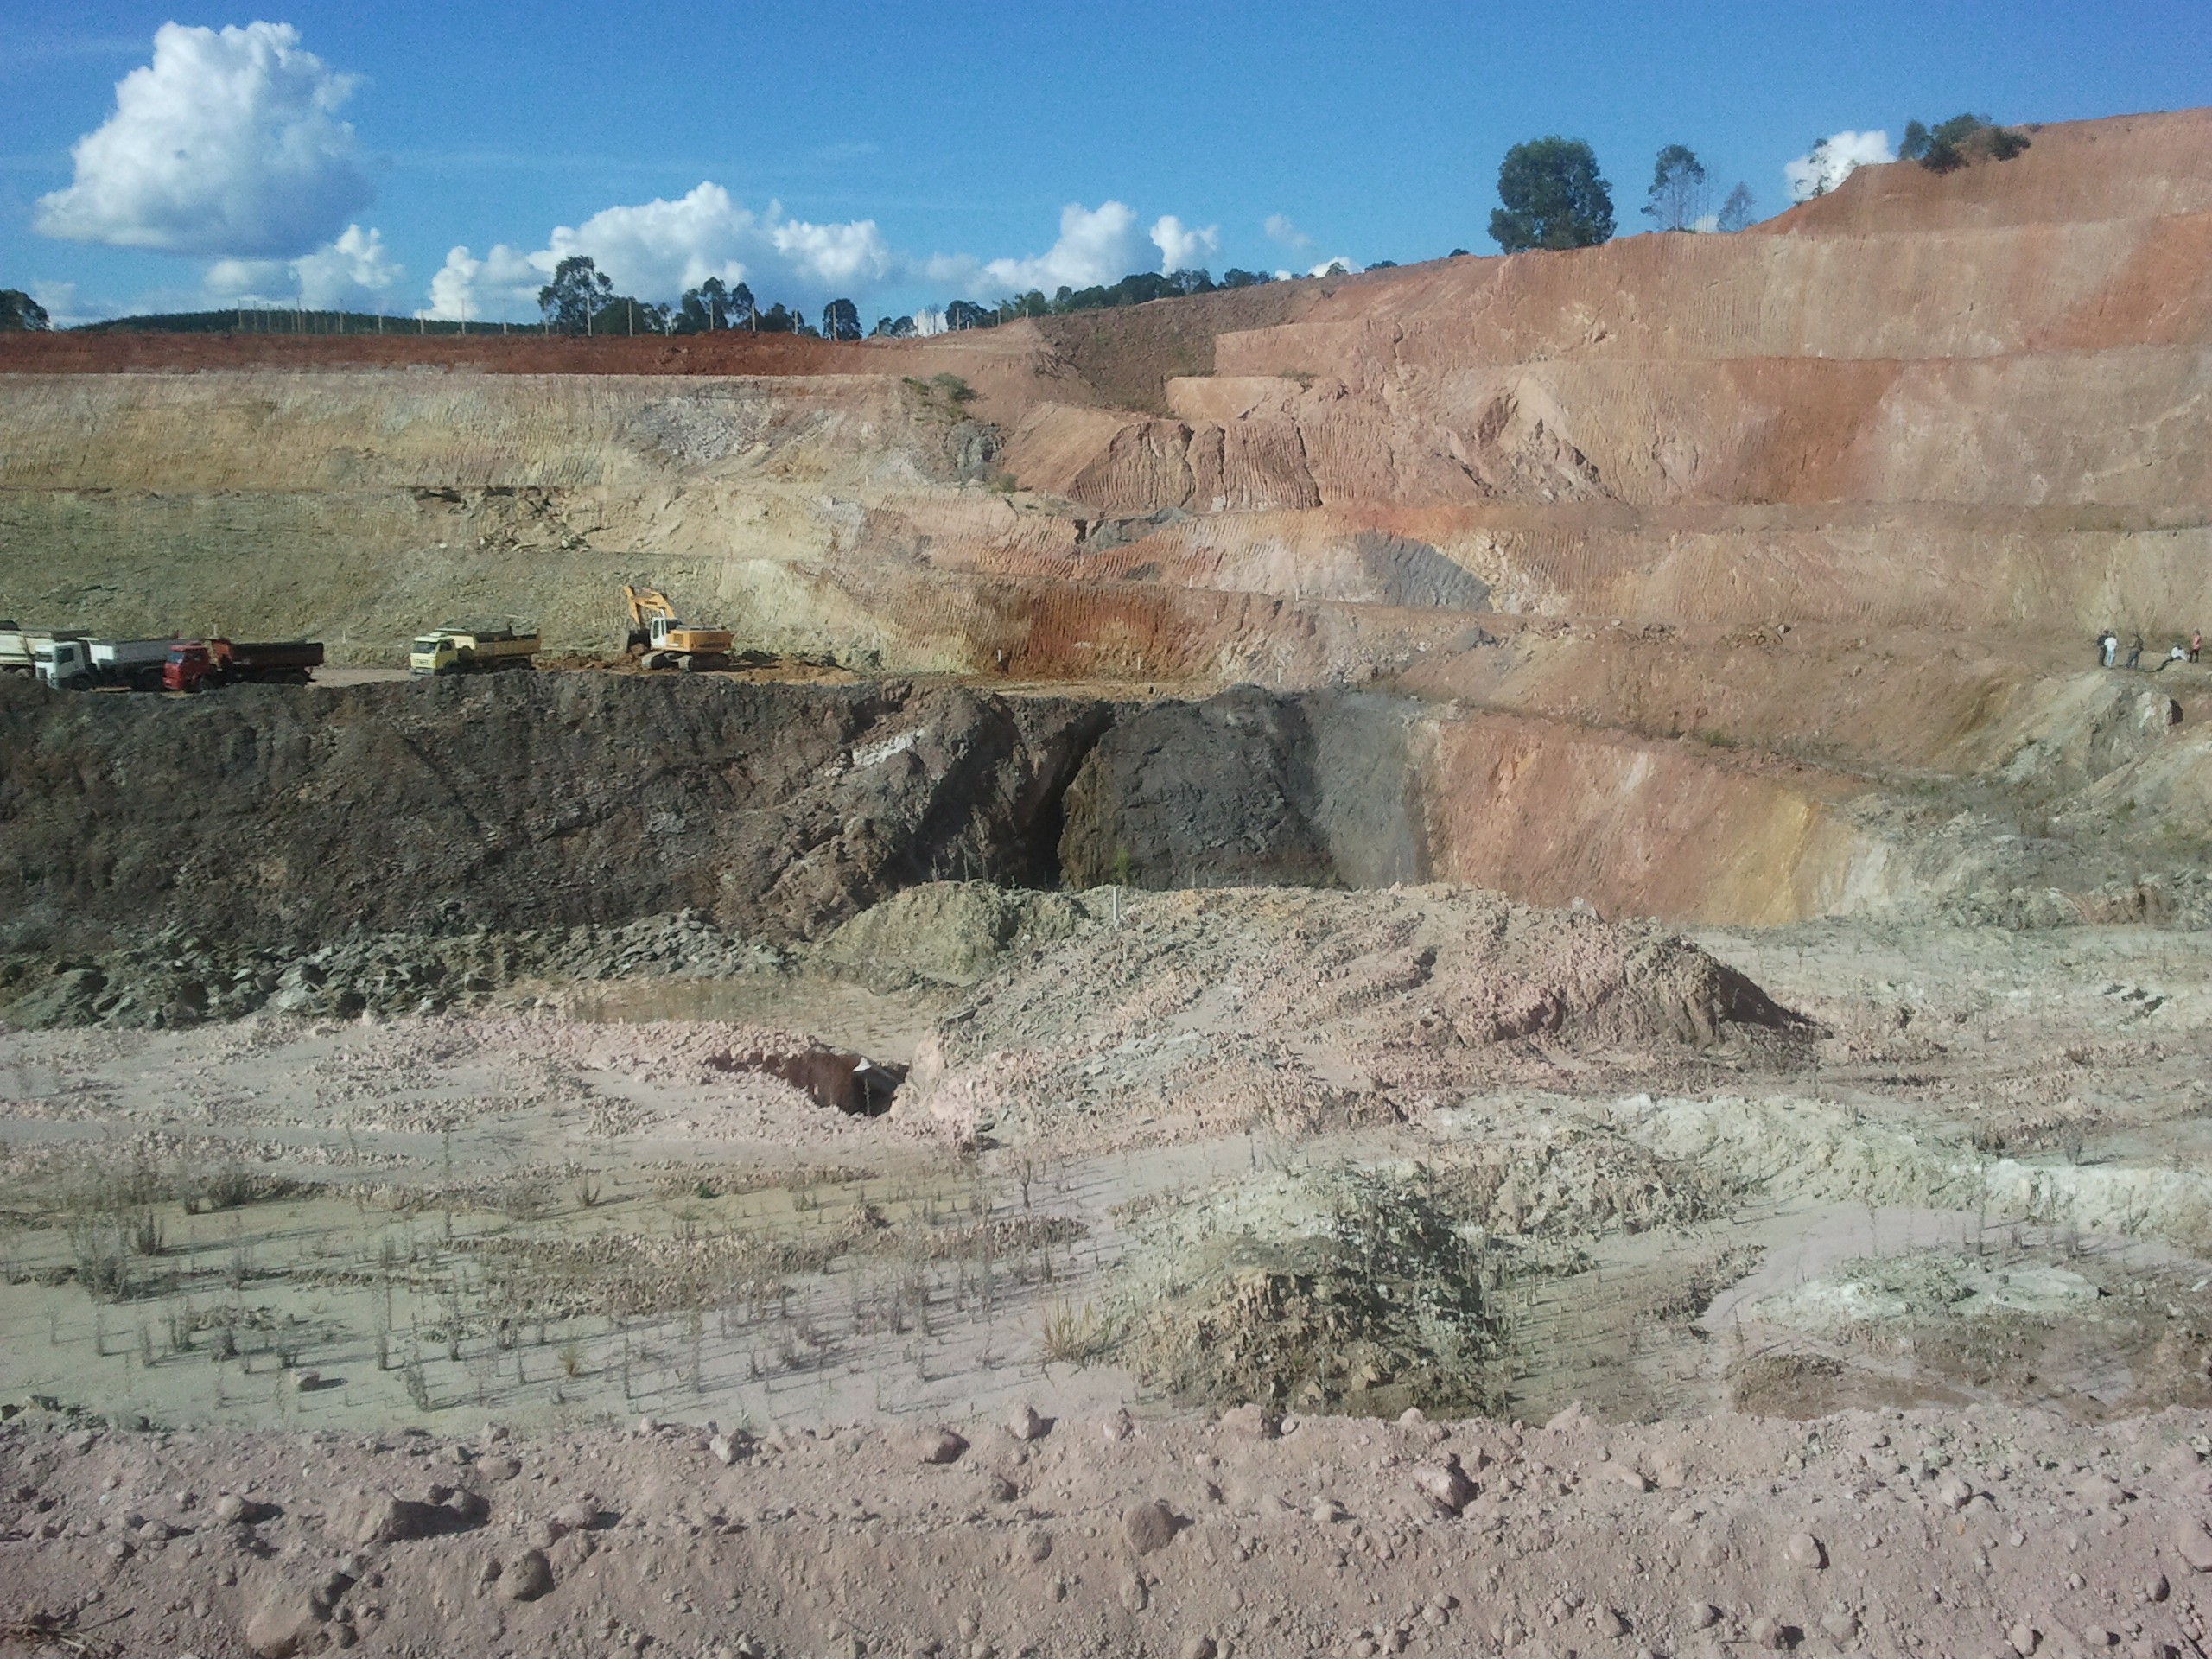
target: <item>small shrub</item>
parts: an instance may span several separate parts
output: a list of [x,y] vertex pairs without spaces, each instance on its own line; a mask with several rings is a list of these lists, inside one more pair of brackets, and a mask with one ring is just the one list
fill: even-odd
[[77,1281],[92,1297],[120,1301],[129,1295],[132,1279],[128,1258],[120,1230],[101,1221],[76,1224],[68,1230]]
[[1983,158],[2001,162],[2012,159],[2031,147],[2031,140],[2024,134],[1998,125],[1989,118],[1966,112],[1931,128],[1915,119],[1908,124],[1899,149],[1900,160],[1916,161],[1932,172],[1948,173]]
[[1066,1363],[1080,1367],[1098,1356],[1106,1345],[1105,1329],[1093,1309],[1087,1304],[1078,1310],[1067,1301],[1056,1302],[1046,1310],[1039,1340],[1039,1355],[1046,1363]]
[[499,1209],[511,1221],[525,1222],[540,1219],[551,1210],[553,1200],[553,1173],[539,1166],[523,1166],[513,1170],[500,1191]]

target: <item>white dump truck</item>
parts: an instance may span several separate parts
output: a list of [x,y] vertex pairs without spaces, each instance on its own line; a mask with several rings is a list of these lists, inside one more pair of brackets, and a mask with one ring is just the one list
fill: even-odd
[[58,639],[76,639],[84,637],[79,631],[62,629],[25,628],[12,620],[0,619],[0,671],[29,674],[35,672],[37,645]]
[[169,639],[126,640],[53,637],[37,640],[33,646],[34,668],[39,681],[51,688],[76,690],[111,689],[159,690],[163,667],[176,640]]

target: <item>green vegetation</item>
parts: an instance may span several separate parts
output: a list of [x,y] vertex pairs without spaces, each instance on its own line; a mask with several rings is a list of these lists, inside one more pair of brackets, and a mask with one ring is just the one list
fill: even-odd
[[[1217,283],[1206,269],[1182,270],[1169,273],[1133,272],[1110,285],[1096,285],[1077,289],[1064,285],[1049,297],[1038,289],[1009,297],[993,307],[963,299],[950,301],[944,308],[945,327],[950,331],[991,327],[1021,319],[1059,315],[1146,303],[1152,301],[1262,285],[1276,279],[1268,274],[1232,268]],[[872,331],[875,338],[912,338],[918,332],[914,317],[881,318]]]
[[1707,194],[1707,172],[1691,149],[1675,143],[1658,151],[1653,181],[1641,212],[1662,231],[1692,231],[1705,216]]
[[951,423],[965,419],[967,406],[975,401],[978,395],[963,377],[949,372],[941,372],[925,379],[913,376],[902,377],[902,385],[916,401],[916,413]]
[[70,332],[101,333],[342,334],[480,335],[509,332],[509,325],[498,321],[466,321],[343,311],[246,307],[223,310],[132,315],[81,325]]
[[1433,1412],[1484,1412],[1497,1405],[1502,1333],[1486,1302],[1497,1275],[1484,1243],[1469,1240],[1429,1171],[1417,1169],[1407,1176],[1348,1169],[1316,1179],[1324,1213],[1314,1232],[1283,1242],[1264,1243],[1248,1233],[1211,1243],[1193,1281],[1176,1287],[1119,1333],[1124,1358],[1146,1382],[1181,1403],[1220,1406],[1245,1402],[1392,1417],[1411,1405]]
[[2011,160],[2031,146],[2028,137],[1999,125],[1987,117],[1964,112],[1931,129],[1917,120],[1909,121],[1898,151],[1900,160],[1916,161],[1931,171],[1948,174],[1980,159],[2000,161]]
[[720,277],[711,277],[685,292],[670,321],[670,333],[685,334],[728,328],[748,328],[753,325],[756,308],[754,297],[747,284],[741,281],[734,289],[727,288]]
[[[621,295],[588,255],[564,258],[538,295],[540,315],[532,324],[387,316],[364,313],[264,308],[138,315],[84,325],[87,332],[358,334],[406,333],[445,335],[513,332],[524,327],[579,336],[687,335],[726,329],[858,341],[867,331],[878,338],[910,339],[919,334],[914,316],[883,317],[864,332],[856,304],[849,298],[832,299],[824,308],[817,325],[779,302],[761,307],[745,282],[729,285],[714,276],[687,290],[674,305]],[[1206,270],[1131,273],[1113,284],[1076,289],[1063,286],[1050,298],[1035,289],[988,306],[964,299],[952,300],[944,308],[945,325],[950,330],[990,327],[1017,320],[1136,305],[1154,300],[1262,285],[1277,279],[1268,274],[1231,268],[1217,283]],[[27,294],[0,289],[0,330],[48,327],[47,314]],[[1347,274],[1339,264],[1328,275]]]
[[538,301],[547,331],[584,335],[631,335],[639,332],[664,334],[670,331],[670,307],[615,294],[611,279],[598,270],[593,259],[578,254],[562,260],[551,282],[539,290]]
[[1498,174],[1498,193],[1503,206],[1491,214],[1489,233],[1508,254],[1539,249],[1561,251],[1599,245],[1612,238],[1615,225],[1609,185],[1600,175],[1594,152],[1587,143],[1554,135],[1518,144],[1508,151]]
[[1641,213],[1662,231],[1737,232],[1747,227],[1755,219],[1755,199],[1747,184],[1739,181],[1732,188],[1717,214],[1709,210],[1708,174],[1693,149],[1680,143],[1667,145],[1657,153],[1652,182]]

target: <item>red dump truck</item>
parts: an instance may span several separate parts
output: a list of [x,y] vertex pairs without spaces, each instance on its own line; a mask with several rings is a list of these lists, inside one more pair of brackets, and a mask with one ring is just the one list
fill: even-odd
[[207,687],[241,683],[304,684],[309,680],[311,671],[324,663],[324,646],[316,641],[235,642],[223,639],[177,641],[168,652],[160,676],[164,690],[187,693]]

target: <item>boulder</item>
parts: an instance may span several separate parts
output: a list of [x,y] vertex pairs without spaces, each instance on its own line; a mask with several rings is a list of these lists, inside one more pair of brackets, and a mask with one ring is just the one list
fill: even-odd
[[1422,1464],[1414,1470],[1412,1480],[1440,1513],[1457,1516],[1478,1493],[1476,1485],[1461,1467],[1456,1455],[1440,1461]]
[[554,1586],[554,1577],[549,1558],[543,1550],[531,1548],[504,1566],[499,1581],[502,1595],[512,1601],[523,1602],[533,1601],[550,1592]]
[[1164,1502],[1155,1500],[1130,1506],[1122,1516],[1124,1535],[1133,1549],[1140,1555],[1153,1554],[1173,1541],[1177,1529],[1176,1517]]
[[1810,1570],[1824,1568],[1828,1562],[1824,1546],[1811,1533],[1799,1532],[1790,1535],[1784,1544],[1784,1553],[1788,1560],[1796,1567]]
[[948,1427],[940,1426],[919,1434],[916,1443],[916,1452],[918,1461],[925,1465],[946,1465],[956,1463],[969,1448],[969,1441]]

